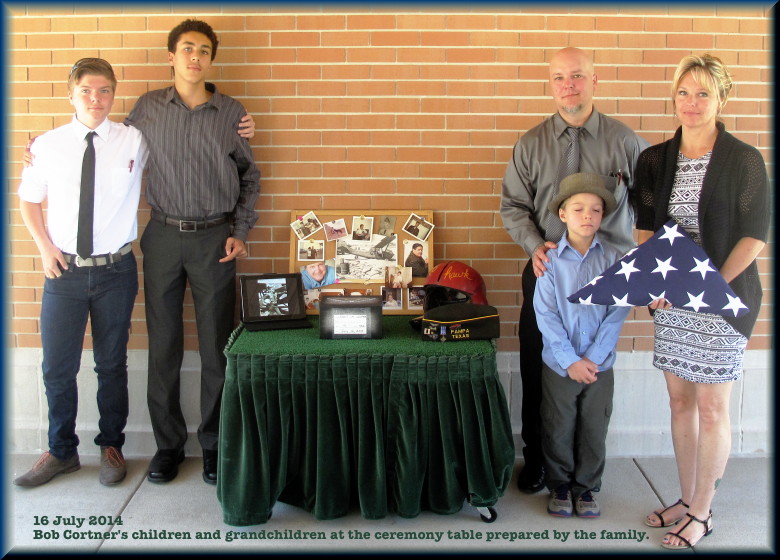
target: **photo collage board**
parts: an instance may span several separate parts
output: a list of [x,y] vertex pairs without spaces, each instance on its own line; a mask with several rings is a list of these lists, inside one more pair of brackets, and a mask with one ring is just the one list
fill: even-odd
[[422,313],[425,279],[434,266],[433,240],[435,227],[432,211],[382,210],[363,212],[348,210],[294,210],[290,217],[290,272],[301,273],[307,314],[319,314],[319,300],[324,295],[381,295],[383,314],[408,314]]

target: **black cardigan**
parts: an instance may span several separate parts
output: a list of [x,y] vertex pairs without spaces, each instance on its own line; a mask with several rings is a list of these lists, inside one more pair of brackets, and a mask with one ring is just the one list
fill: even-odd
[[[739,140],[725,130],[724,124],[717,122],[718,134],[703,182],[698,211],[698,218],[703,248],[715,266],[720,269],[736,243],[743,237],[750,237],[766,242],[769,228],[770,206],[767,171],[763,158],[757,149]],[[679,128],[672,139],[648,148],[639,155],[636,171],[636,186],[637,230],[657,231],[669,220],[668,205],[673,184],[682,133]],[[739,332],[749,338],[756,321],[762,300],[762,291],[755,260],[729,284],[749,309],[748,313],[738,318],[727,316],[723,317]]]

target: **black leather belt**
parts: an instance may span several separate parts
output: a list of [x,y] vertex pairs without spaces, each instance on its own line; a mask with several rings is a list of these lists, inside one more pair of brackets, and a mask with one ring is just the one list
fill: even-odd
[[192,219],[180,219],[167,216],[153,210],[151,213],[151,218],[159,222],[169,225],[175,226],[182,232],[193,232],[206,229],[228,222],[228,215],[224,214],[212,218]]
[[70,264],[75,261],[75,265],[78,267],[82,267],[105,266],[105,265],[120,261],[122,257],[132,251],[132,244],[128,242],[115,253],[99,255],[94,255],[86,259],[83,259],[77,255],[66,253],[62,253],[66,263]]

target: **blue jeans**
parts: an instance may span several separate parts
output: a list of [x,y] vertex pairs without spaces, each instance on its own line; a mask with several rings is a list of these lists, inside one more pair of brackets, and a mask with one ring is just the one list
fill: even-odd
[[96,445],[121,447],[124,442],[124,431],[129,411],[127,377],[127,346],[132,308],[138,291],[137,265],[135,257],[131,251],[118,262],[103,266],[78,268],[73,262],[59,278],[45,279],[41,318],[41,329],[43,352],[43,377],[49,411],[49,452],[63,461],[75,454],[79,441],[75,431],[78,401],[77,375],[80,369],[81,357],[88,316],[91,322],[95,368],[98,378],[97,401],[99,416],[99,433],[94,440]]

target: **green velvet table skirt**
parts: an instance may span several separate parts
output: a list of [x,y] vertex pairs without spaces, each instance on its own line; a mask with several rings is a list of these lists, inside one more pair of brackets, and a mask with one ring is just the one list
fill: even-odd
[[514,461],[514,447],[506,398],[497,375],[494,345],[490,342],[425,342],[409,327],[407,316],[384,317],[384,339],[320,341],[316,318],[312,318],[315,329],[254,332],[236,329],[226,350],[228,360],[221,412],[217,493],[227,525],[242,526],[266,523],[277,500],[302,508],[320,519],[339,518],[357,507],[366,519],[379,519],[391,512],[403,517],[416,517],[423,509],[447,515],[461,510],[465,500],[474,506],[493,506],[509,485]]

